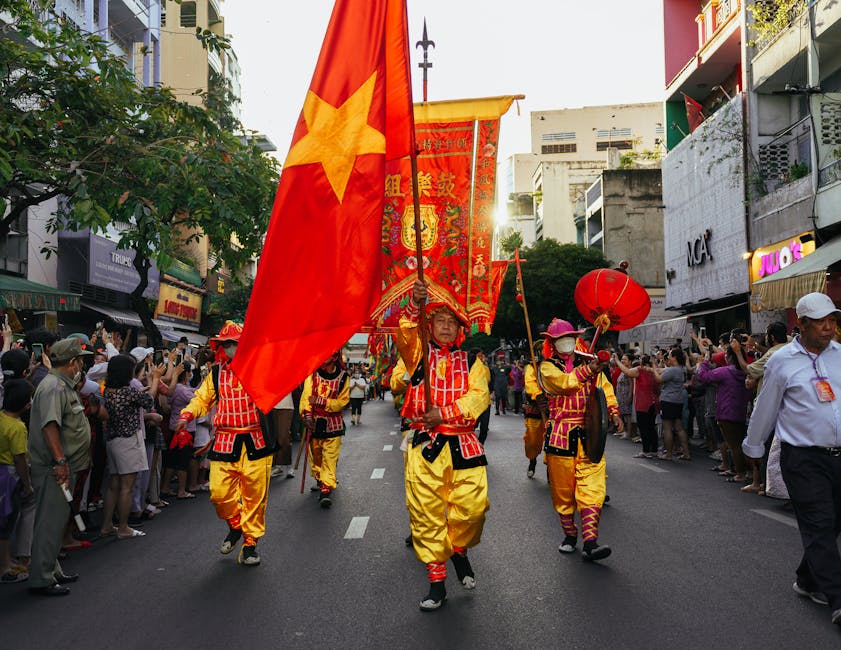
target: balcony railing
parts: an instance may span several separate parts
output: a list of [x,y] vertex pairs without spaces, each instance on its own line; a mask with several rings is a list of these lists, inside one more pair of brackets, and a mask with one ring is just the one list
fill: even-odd
[[834,161],[818,170],[818,185],[820,188],[836,181],[841,181],[841,159]]
[[731,17],[738,13],[741,7],[741,0],[712,0],[705,5],[701,12],[696,18],[698,25],[699,50],[703,48],[714,36],[721,27],[730,20]]
[[812,136],[810,118],[806,116],[782,131],[774,137],[759,145],[759,155],[760,173],[764,182],[766,191],[772,192],[781,186],[808,175],[811,164]]

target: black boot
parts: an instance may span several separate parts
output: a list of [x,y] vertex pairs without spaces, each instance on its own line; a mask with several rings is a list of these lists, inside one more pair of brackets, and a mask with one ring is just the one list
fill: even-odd
[[577,537],[567,535],[559,546],[559,552],[565,554],[573,553],[576,549]]
[[583,543],[582,558],[585,561],[595,561],[607,558],[612,552],[608,545],[599,546],[598,541],[590,540]]
[[413,539],[411,534],[405,538],[405,543],[406,547],[410,547],[409,548],[413,546]]
[[220,552],[227,555],[232,552],[236,544],[242,536],[242,529],[235,529],[231,528],[220,547]]
[[536,459],[533,459],[529,461],[529,463],[527,473],[527,477],[529,478],[533,478],[535,473],[536,465]]
[[470,590],[475,589],[475,578],[473,570],[466,553],[464,554],[454,553],[451,559],[457,574],[458,579],[465,589]]
[[319,496],[319,503],[321,507],[325,509],[330,508],[332,504],[331,493],[332,491],[329,490],[327,491],[322,490]]
[[419,604],[420,609],[423,611],[433,611],[442,607],[446,600],[446,591],[444,581],[430,583],[430,591],[422,600]]

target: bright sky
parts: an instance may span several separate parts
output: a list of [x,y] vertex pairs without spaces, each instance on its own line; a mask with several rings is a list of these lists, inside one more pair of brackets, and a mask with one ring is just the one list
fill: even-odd
[[[429,39],[436,43],[430,50],[429,101],[524,93],[518,117],[515,103],[501,122],[500,156],[530,151],[530,111],[662,100],[664,86],[662,0],[412,0],[408,0],[414,101],[422,100],[422,72],[417,66],[423,51],[413,45],[422,38],[423,21],[426,17]],[[284,160],[312,75],[333,6],[333,0],[225,0],[221,9],[242,69],[243,125],[266,134],[277,145],[279,159]]]

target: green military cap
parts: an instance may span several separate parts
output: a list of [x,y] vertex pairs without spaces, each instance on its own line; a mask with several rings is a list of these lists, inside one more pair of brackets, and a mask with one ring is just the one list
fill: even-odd
[[92,352],[83,348],[82,342],[77,338],[67,338],[58,341],[51,346],[50,351],[50,359],[53,361],[67,361],[76,357],[86,355],[92,355]]

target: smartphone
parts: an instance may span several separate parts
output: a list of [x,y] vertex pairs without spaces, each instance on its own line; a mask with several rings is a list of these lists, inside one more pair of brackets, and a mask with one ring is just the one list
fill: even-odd
[[706,330],[705,326],[701,326],[699,329],[699,338],[703,339],[706,338]]
[[44,353],[44,348],[43,344],[37,343],[33,343],[31,346],[33,356],[36,362],[39,363],[42,361],[42,357]]
[[163,362],[164,358],[163,351],[161,350],[155,350],[153,358],[153,362],[155,366],[159,365]]
[[178,353],[176,356],[175,361],[175,365],[178,365],[182,363],[183,361],[183,355],[182,353]]

